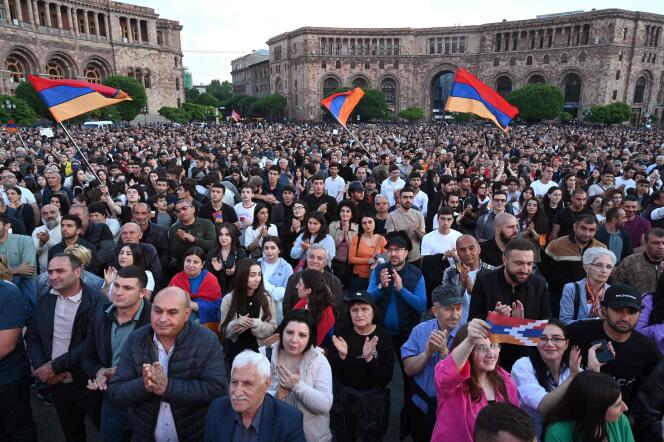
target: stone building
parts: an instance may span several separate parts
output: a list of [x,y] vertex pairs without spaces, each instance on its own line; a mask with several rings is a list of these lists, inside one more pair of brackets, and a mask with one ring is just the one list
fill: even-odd
[[108,0],[0,0],[0,58],[3,62],[0,66],[0,94],[12,94],[19,82],[24,81],[28,73],[55,79],[79,79],[92,82],[100,82],[108,76],[123,75],[135,78],[145,86],[148,98],[148,112],[154,114],[163,106],[179,106],[184,100],[182,53],[180,39],[181,25],[176,21],[162,19],[153,9]]
[[265,49],[261,49],[231,61],[232,73],[233,93],[237,95],[247,95],[261,98],[270,94],[269,52]]
[[433,28],[342,29],[305,27],[270,38],[267,43],[270,49],[270,80],[272,91],[288,97],[288,116],[300,120],[317,120],[323,116],[319,100],[339,86],[378,88],[383,91],[389,106],[396,113],[410,106],[423,108],[427,118],[440,117],[456,67],[464,67],[504,95],[528,83],[545,82],[559,86],[564,92],[566,110],[576,116],[593,105],[621,101],[633,108],[633,121],[642,121],[645,116],[656,116],[661,122],[664,106],[664,62],[663,39],[664,15],[613,9],[545,15],[528,20],[508,21],[480,25]]

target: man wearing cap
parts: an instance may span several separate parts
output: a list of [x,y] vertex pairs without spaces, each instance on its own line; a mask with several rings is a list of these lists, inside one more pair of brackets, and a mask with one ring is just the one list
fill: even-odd
[[431,312],[435,318],[419,324],[413,328],[408,339],[401,348],[401,357],[403,362],[405,374],[413,378],[406,396],[402,422],[407,422],[409,427],[401,430],[404,436],[409,430],[415,442],[430,441],[435,421],[436,411],[436,391],[434,379],[434,370],[437,363],[448,355],[456,331],[461,322],[464,299],[452,285],[442,286],[433,289]]
[[614,359],[607,362],[601,366],[600,371],[613,377],[620,386],[623,400],[627,406],[631,407],[640,386],[650,374],[662,357],[654,342],[635,330],[639,318],[641,307],[641,293],[633,287],[625,284],[616,284],[607,289],[601,304],[601,308],[604,319],[578,321],[569,326],[569,332],[570,344],[580,348],[583,359],[582,364],[588,365],[588,349],[592,347],[599,353],[600,349],[594,343],[599,340],[605,339],[612,344]]
[[357,205],[358,209],[358,214],[375,213],[375,209],[365,198],[365,189],[363,185],[360,181],[354,181],[349,184],[348,191],[349,196],[351,201],[352,201]]
[[374,298],[381,312],[381,322],[393,338],[395,349],[399,349],[407,339],[413,327],[419,323],[420,316],[426,308],[426,295],[424,278],[419,268],[407,262],[408,253],[412,248],[412,243],[404,231],[390,232],[386,236],[387,241],[386,248],[389,261],[375,267],[370,276],[368,291]]

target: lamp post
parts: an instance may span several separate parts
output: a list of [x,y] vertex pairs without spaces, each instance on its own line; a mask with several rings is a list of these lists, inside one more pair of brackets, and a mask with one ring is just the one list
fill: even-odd
[[149,112],[149,109],[147,104],[142,108],[141,112],[143,113],[144,117],[144,124],[147,125],[147,116]]
[[221,114],[223,120],[224,112],[226,108],[225,106],[219,106],[217,109],[217,125],[219,122],[219,114]]

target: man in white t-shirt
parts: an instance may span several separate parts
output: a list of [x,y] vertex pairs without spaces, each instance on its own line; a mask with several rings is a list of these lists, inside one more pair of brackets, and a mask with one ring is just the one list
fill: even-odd
[[385,195],[388,199],[390,207],[395,205],[396,200],[394,191],[404,188],[406,184],[404,180],[400,178],[400,174],[398,166],[395,164],[389,165],[389,176],[381,184],[381,194]]
[[629,165],[624,168],[622,176],[618,176],[615,180],[615,187],[620,189],[622,187],[623,192],[631,188],[634,189],[636,188],[636,182],[633,178],[635,173],[635,168]]
[[410,181],[408,182],[413,189],[415,198],[412,207],[422,212],[426,220],[428,205],[428,195],[420,189],[421,183],[422,183],[420,174],[416,172],[412,172],[409,177]]
[[252,225],[254,217],[254,212],[256,204],[252,199],[253,197],[253,190],[250,184],[243,184],[241,191],[241,202],[234,205],[234,209],[238,219],[236,226],[241,230],[240,244],[244,244],[244,239],[246,228]]
[[463,234],[450,228],[454,221],[454,209],[450,207],[441,207],[437,213],[438,229],[427,234],[422,238],[421,249],[422,256],[432,255],[449,252],[455,249],[456,240]]
[[339,165],[335,162],[331,162],[328,168],[329,176],[325,180],[325,189],[328,195],[333,197],[339,202],[344,199],[345,187],[345,181],[342,177],[338,175],[339,171]]
[[532,187],[537,197],[542,198],[547,193],[550,188],[558,186],[552,181],[553,173],[553,167],[547,164],[542,172],[541,178],[531,183],[531,187]]

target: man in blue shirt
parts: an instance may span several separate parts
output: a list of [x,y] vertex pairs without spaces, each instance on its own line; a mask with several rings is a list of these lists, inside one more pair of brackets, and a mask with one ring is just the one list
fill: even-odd
[[421,323],[414,327],[407,341],[401,348],[401,357],[403,361],[405,374],[413,378],[404,405],[404,412],[414,442],[430,441],[435,420],[436,406],[436,392],[434,378],[434,371],[436,364],[447,356],[452,347],[452,341],[461,322],[464,300],[457,289],[450,285],[436,287],[432,293],[432,304],[431,311],[435,318]]
[[31,412],[29,392],[30,374],[29,365],[21,333],[25,325],[26,313],[26,304],[20,291],[12,284],[6,281],[0,280],[0,440],[6,440],[37,441],[36,427]]

